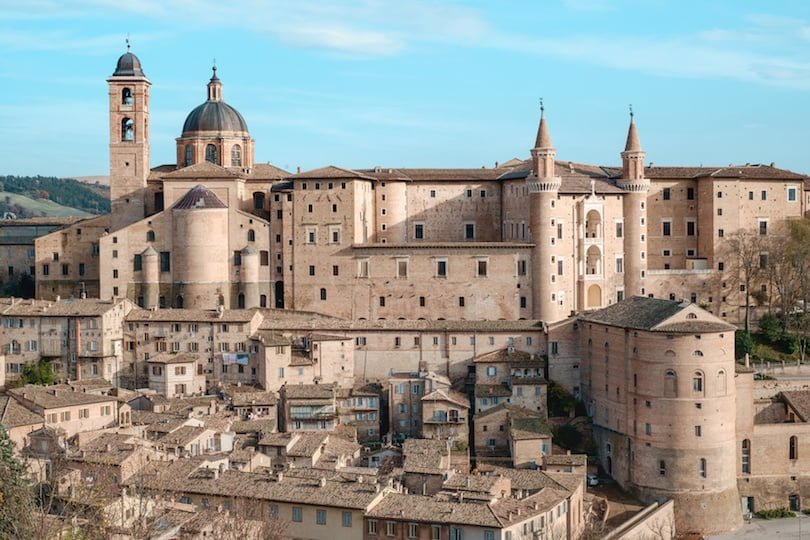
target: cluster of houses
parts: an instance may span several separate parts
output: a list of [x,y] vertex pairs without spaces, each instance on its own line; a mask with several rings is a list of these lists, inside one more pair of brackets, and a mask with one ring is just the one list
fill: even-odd
[[[35,475],[57,502],[50,507],[64,512],[86,503],[88,490],[104,494],[91,504],[103,510],[109,534],[122,538],[146,529],[148,538],[199,538],[249,523],[253,537],[272,527],[291,538],[394,538],[467,539],[578,538],[585,529],[592,501],[586,493],[586,457],[553,450],[546,403],[545,361],[541,356],[508,345],[484,347],[465,374],[457,377],[455,368],[438,373],[422,360],[411,371],[391,369],[386,378],[357,377],[358,332],[293,331],[278,328],[280,320],[263,310],[140,310],[125,300],[114,302],[80,299],[56,302],[7,300],[0,316],[7,389],[0,399],[0,420]],[[48,385],[25,384],[25,366],[45,363],[54,370],[59,383]],[[78,521],[60,521],[62,533]]]

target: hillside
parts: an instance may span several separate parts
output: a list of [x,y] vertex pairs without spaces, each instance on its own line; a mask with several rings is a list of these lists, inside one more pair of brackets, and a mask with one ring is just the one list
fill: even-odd
[[13,211],[18,217],[85,215],[107,213],[110,209],[108,187],[99,184],[89,185],[74,179],[38,176],[10,176],[0,176],[0,212]]

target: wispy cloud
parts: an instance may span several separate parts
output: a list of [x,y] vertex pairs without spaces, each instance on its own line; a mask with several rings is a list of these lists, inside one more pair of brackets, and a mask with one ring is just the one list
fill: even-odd
[[[124,13],[153,22],[172,21],[173,30],[178,32],[226,27],[235,28],[272,39],[291,47],[308,48],[355,59],[400,55],[419,47],[436,45],[499,50],[666,77],[735,80],[810,90],[810,64],[806,59],[810,50],[810,22],[800,18],[755,14],[744,17],[737,26],[697,29],[689,33],[665,35],[641,28],[630,37],[614,34],[609,27],[590,34],[542,35],[501,31],[480,9],[449,2],[365,0],[346,2],[334,0],[144,0],[129,2],[114,0],[75,0],[68,9],[55,0],[34,0],[21,4],[8,0],[0,0],[0,21],[30,18],[73,18],[78,13],[90,17]],[[63,31],[33,32],[6,28],[0,35],[0,47],[11,50],[69,50],[87,52],[106,50],[120,43],[122,35],[107,34],[85,37]],[[597,11],[613,9],[614,4],[605,0],[562,0],[568,10]],[[160,33],[135,37],[138,41],[160,39]]]

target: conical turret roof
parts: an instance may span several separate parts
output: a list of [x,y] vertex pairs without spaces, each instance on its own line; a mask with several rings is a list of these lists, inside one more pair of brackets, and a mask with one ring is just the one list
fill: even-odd
[[632,115],[631,116],[631,120],[628,132],[626,144],[625,151],[642,151],[642,149],[636,127]]
[[544,116],[544,112],[541,108],[541,116],[540,123],[538,128],[536,140],[535,144],[535,148],[553,148],[552,143],[550,135],[548,129],[546,120]]

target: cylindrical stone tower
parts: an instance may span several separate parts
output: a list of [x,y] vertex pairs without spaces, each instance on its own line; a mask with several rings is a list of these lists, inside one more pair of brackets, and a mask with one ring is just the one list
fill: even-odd
[[259,257],[257,252],[253,247],[248,245],[241,252],[240,292],[244,297],[244,308],[250,308],[259,307]]
[[144,308],[148,309],[159,307],[159,292],[160,288],[159,277],[158,252],[150,245],[141,253],[142,265],[142,292],[144,300]]
[[631,122],[629,128],[625,151],[621,153],[623,165],[622,177],[616,185],[627,192],[623,195],[623,242],[625,258],[624,281],[625,297],[646,295],[645,282],[647,266],[646,238],[647,234],[647,196],[650,186],[649,180],[644,177],[644,162],[645,154],[641,147],[635,124],[631,112]]
[[228,208],[211,190],[199,184],[191,190],[176,203],[172,210],[174,251],[170,266],[175,297],[172,305],[196,309],[214,309],[221,304],[230,306],[230,293],[229,264],[231,260],[228,237]]
[[[631,414],[636,430],[632,452],[630,480],[645,501],[671,499],[675,501],[676,523],[680,531],[700,530],[706,533],[726,531],[740,526],[741,514],[737,482],[736,399],[734,345],[734,329],[729,327],[719,331],[702,331],[702,322],[692,322],[687,319],[682,322],[694,326],[698,331],[681,331],[673,324],[673,332],[638,332],[631,344],[636,352],[631,355],[631,370],[637,381],[630,393],[635,405]],[[722,322],[704,324],[707,329],[712,325],[722,328]]]
[[545,321],[552,321],[560,319],[557,307],[556,293],[551,279],[554,272],[553,256],[555,247],[552,243],[556,233],[553,221],[557,208],[557,194],[561,184],[561,178],[556,176],[555,165],[556,150],[553,148],[542,106],[541,115],[535,146],[531,151],[533,164],[533,171],[526,179],[529,195],[530,223],[533,246],[532,253],[532,306],[533,318]]

